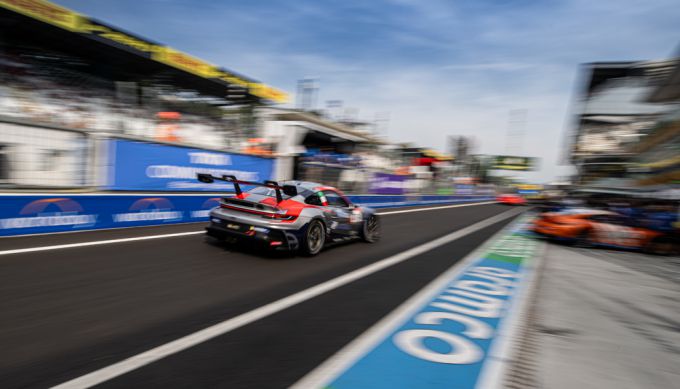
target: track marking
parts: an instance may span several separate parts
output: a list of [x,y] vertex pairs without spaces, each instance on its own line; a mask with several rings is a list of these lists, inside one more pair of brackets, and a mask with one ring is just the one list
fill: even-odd
[[[55,245],[16,249],[0,251],[0,256],[5,255],[17,254],[44,251],[92,246],[140,241],[176,237],[200,234],[204,233],[204,229],[197,231],[193,231],[176,233],[152,235],[139,237],[113,239],[97,241]],[[454,205],[423,208],[383,212],[376,213],[379,215],[386,215],[410,212],[416,212],[458,207],[489,204],[494,203],[494,201],[486,202]],[[147,228],[152,226],[143,226]]]
[[443,245],[461,238],[516,215],[523,209],[512,209],[415,247],[403,252],[386,258],[283,298],[222,322],[131,357],[109,366],[100,369],[53,387],[59,389],[88,388],[102,383],[199,344],[230,332],[251,323],[269,316],[360,279]]
[[148,240],[167,238],[201,234],[206,233],[203,231],[189,231],[191,232],[186,232],[166,234],[137,237],[114,239],[98,241],[83,242],[77,243],[46,246],[8,250],[0,251],[0,255],[7,255],[25,253],[63,249],[81,247],[94,246],[128,242]]
[[510,314],[504,319],[504,323],[498,330],[499,334],[489,351],[489,359],[480,373],[478,384],[479,388],[501,389],[504,378],[509,370],[512,361],[511,357],[518,352],[521,340],[520,327],[520,321],[525,320],[531,298],[536,292],[536,287],[539,270],[542,265],[547,245],[540,241],[532,259],[527,266],[528,270],[525,274],[526,282],[522,282],[517,297],[509,308]]
[[479,205],[483,205],[496,203],[496,201],[489,201],[485,202],[474,203],[460,204],[451,205],[443,206],[438,206],[426,208],[411,209],[394,211],[380,212],[376,213],[379,215],[387,215],[404,213],[415,212],[434,210],[452,208],[470,206]]
[[[453,265],[380,320],[304,376],[289,388],[294,389],[327,388],[336,379],[364,356],[370,352],[406,320],[411,317],[436,296],[448,284],[472,265],[502,237],[518,227],[517,220],[490,237],[461,260]],[[507,343],[515,336],[519,311],[523,313],[526,302],[526,290],[532,290],[533,286],[523,282],[509,310],[512,314],[504,319],[501,327],[497,329],[498,333],[494,340],[478,378],[476,388],[499,388],[506,362],[512,346]],[[529,277],[529,284],[533,282],[535,265],[531,264],[529,274],[524,274],[522,280]],[[542,256],[540,248],[533,257]]]

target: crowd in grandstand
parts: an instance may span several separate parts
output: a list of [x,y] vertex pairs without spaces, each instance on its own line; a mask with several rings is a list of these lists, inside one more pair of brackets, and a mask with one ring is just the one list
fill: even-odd
[[[177,106],[192,106],[191,97],[185,98],[186,91],[175,89],[169,85],[156,85],[147,80],[143,88],[132,82],[118,82],[105,78],[106,72],[91,71],[92,64],[83,59],[44,49],[14,48],[0,49],[0,117],[15,119],[78,130],[126,135],[157,141],[186,144],[258,155],[272,155],[275,148],[268,139],[240,136],[226,121],[219,108],[213,107],[212,115],[196,115],[196,109],[181,110]],[[434,178],[431,164],[418,171],[418,166],[409,167],[414,159],[384,155],[376,151],[341,153],[309,147],[297,160],[299,177],[314,181],[327,182],[351,191],[365,191],[374,171],[410,177],[414,180],[430,183]]]
[[226,137],[220,132],[221,122],[213,118],[183,113],[175,113],[171,115],[162,111],[162,106],[152,108],[121,101],[116,95],[115,84],[64,67],[44,66],[40,60],[25,56],[0,53],[0,116],[31,121],[75,129],[123,134],[165,141],[180,141],[210,147],[225,147]]

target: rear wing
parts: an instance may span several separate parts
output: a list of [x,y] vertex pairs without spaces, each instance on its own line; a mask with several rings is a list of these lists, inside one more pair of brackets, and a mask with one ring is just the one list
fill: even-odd
[[224,175],[220,177],[213,176],[210,174],[202,173],[198,173],[197,178],[200,182],[207,183],[212,183],[216,180],[233,183],[236,195],[241,195],[242,191],[240,185],[262,186],[274,189],[276,194],[277,203],[283,202],[282,193],[292,197],[297,195],[297,188],[293,185],[280,185],[275,181],[268,180],[262,183],[240,180],[239,180],[233,175]]

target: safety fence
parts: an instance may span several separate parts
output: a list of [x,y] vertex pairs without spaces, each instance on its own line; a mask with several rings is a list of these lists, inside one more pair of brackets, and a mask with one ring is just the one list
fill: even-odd
[[[199,194],[67,194],[34,194],[32,195],[0,194],[0,236],[9,236],[131,227],[150,226],[207,221],[210,210],[218,205],[221,194],[217,193]],[[481,201],[490,200],[488,196],[398,196],[361,195],[348,196],[351,202],[378,208]]]
[[93,166],[92,161],[94,148],[91,135],[85,132],[52,126],[42,126],[26,123],[19,120],[0,117],[0,187],[51,187],[55,188],[68,187],[84,187],[90,184],[90,170]]

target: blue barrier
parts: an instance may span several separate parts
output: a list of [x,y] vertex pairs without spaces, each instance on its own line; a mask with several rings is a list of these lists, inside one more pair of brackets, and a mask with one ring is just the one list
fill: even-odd
[[108,143],[108,162],[109,170],[105,189],[116,190],[160,191],[200,191],[231,190],[233,185],[226,183],[205,184],[196,180],[196,173],[210,173],[216,176],[233,175],[242,180],[259,182],[270,179],[274,170],[275,159],[263,157],[198,149],[188,147],[135,141],[122,139],[110,139]]
[[[221,194],[150,194],[146,195],[118,194],[84,194],[0,195],[0,236],[8,236],[88,230],[133,227],[207,221],[209,210],[217,205]],[[352,202],[378,208],[489,200],[489,197],[471,196],[439,196],[435,199],[427,196],[398,196],[358,195],[349,197]]]

